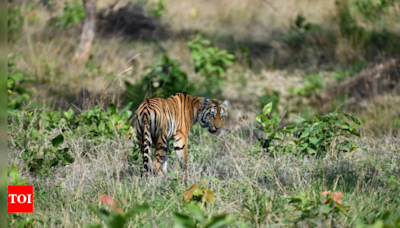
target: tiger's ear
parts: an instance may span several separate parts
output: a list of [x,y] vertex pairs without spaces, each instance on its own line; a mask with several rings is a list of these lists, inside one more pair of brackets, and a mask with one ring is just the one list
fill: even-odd
[[228,109],[229,101],[230,100],[225,100],[220,106],[226,109]]
[[200,104],[202,108],[201,108],[202,110],[206,109],[211,105],[211,101],[210,98],[206,97],[205,96],[202,100],[201,98]]

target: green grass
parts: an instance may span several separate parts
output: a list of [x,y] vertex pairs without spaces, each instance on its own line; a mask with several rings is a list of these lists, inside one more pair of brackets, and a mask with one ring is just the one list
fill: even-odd
[[[87,207],[92,204],[105,207],[98,198],[99,194],[105,194],[115,199],[120,199],[125,210],[136,204],[146,203],[150,205],[152,216],[147,213],[136,215],[129,223],[129,227],[151,227],[151,217],[159,227],[170,227],[174,225],[173,212],[186,212],[181,195],[193,184],[205,181],[204,185],[215,193],[215,203],[204,208],[205,215],[229,214],[238,216],[234,227],[260,227],[293,226],[292,209],[286,196],[296,195],[314,198],[327,189],[343,192],[343,205],[351,207],[348,213],[352,219],[335,218],[334,224],[340,227],[353,227],[359,223],[370,224],[376,221],[385,211],[400,212],[400,198],[394,197],[400,190],[400,182],[397,178],[400,173],[400,142],[397,135],[388,135],[373,139],[367,136],[356,139],[359,146],[367,148],[368,152],[358,150],[348,154],[342,154],[337,159],[306,157],[302,158],[289,154],[271,156],[261,149],[259,145],[251,142],[251,138],[243,137],[242,131],[229,131],[217,138],[211,137],[196,126],[191,137],[189,148],[188,175],[186,183],[182,182],[182,174],[179,170],[174,152],[169,153],[169,175],[147,179],[140,179],[141,159],[132,159],[129,155],[132,151],[133,145],[132,141],[118,138],[93,138],[83,134],[77,134],[65,137],[64,142],[70,149],[75,160],[71,165],[52,167],[46,175],[28,172],[25,162],[18,158],[26,148],[38,148],[40,142],[27,138],[22,148],[15,146],[13,140],[9,145],[8,165],[17,164],[23,179],[28,178],[28,184],[33,184],[35,193],[34,215],[20,213],[20,219],[8,213],[9,225],[26,217],[33,217],[44,222],[45,227],[81,227],[101,221]],[[13,135],[23,135],[27,133],[26,129],[15,127]],[[47,132],[51,136],[55,136],[61,132],[57,128]],[[256,151],[249,156],[248,151]],[[45,144],[51,144],[49,139]],[[36,220],[35,226],[40,225]]]

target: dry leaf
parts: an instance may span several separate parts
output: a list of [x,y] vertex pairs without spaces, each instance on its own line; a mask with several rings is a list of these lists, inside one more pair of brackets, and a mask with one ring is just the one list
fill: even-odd
[[203,189],[204,192],[202,198],[208,203],[213,203],[215,198],[214,194],[210,189],[206,188]]
[[321,195],[324,196],[331,194],[331,191],[326,191],[328,190],[321,192]]
[[102,201],[108,205],[114,207],[115,205],[115,203],[112,198],[106,195],[100,195],[99,197],[101,201]]
[[330,198],[338,204],[340,204],[340,206],[343,202],[341,198],[342,195],[344,195],[340,192],[333,192],[332,196]]

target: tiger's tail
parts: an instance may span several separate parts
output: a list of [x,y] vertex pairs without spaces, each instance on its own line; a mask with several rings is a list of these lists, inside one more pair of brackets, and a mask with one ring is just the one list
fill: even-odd
[[150,129],[150,125],[148,121],[147,116],[144,116],[143,121],[143,142],[142,147],[143,155],[142,153],[144,169],[143,171],[146,173],[152,172],[153,171],[153,167],[151,157],[150,155],[151,151],[151,145],[152,145]]

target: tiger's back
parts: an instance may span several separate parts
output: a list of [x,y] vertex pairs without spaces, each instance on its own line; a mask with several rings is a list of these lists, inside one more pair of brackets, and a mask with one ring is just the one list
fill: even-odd
[[[168,141],[174,140],[174,149],[179,160],[180,167],[185,169],[187,161],[187,137],[192,126],[198,121],[203,128],[208,128],[209,132],[213,134],[217,134],[222,126],[224,119],[227,115],[228,100],[220,104],[215,100],[210,100],[209,98],[197,97],[180,93],[178,93],[166,99],[157,97],[148,99],[142,102],[137,111],[137,115],[134,124],[134,126],[141,151],[144,167],[144,172],[160,173],[161,169],[166,173],[167,171]],[[151,157],[151,146],[156,145],[154,165]]]

